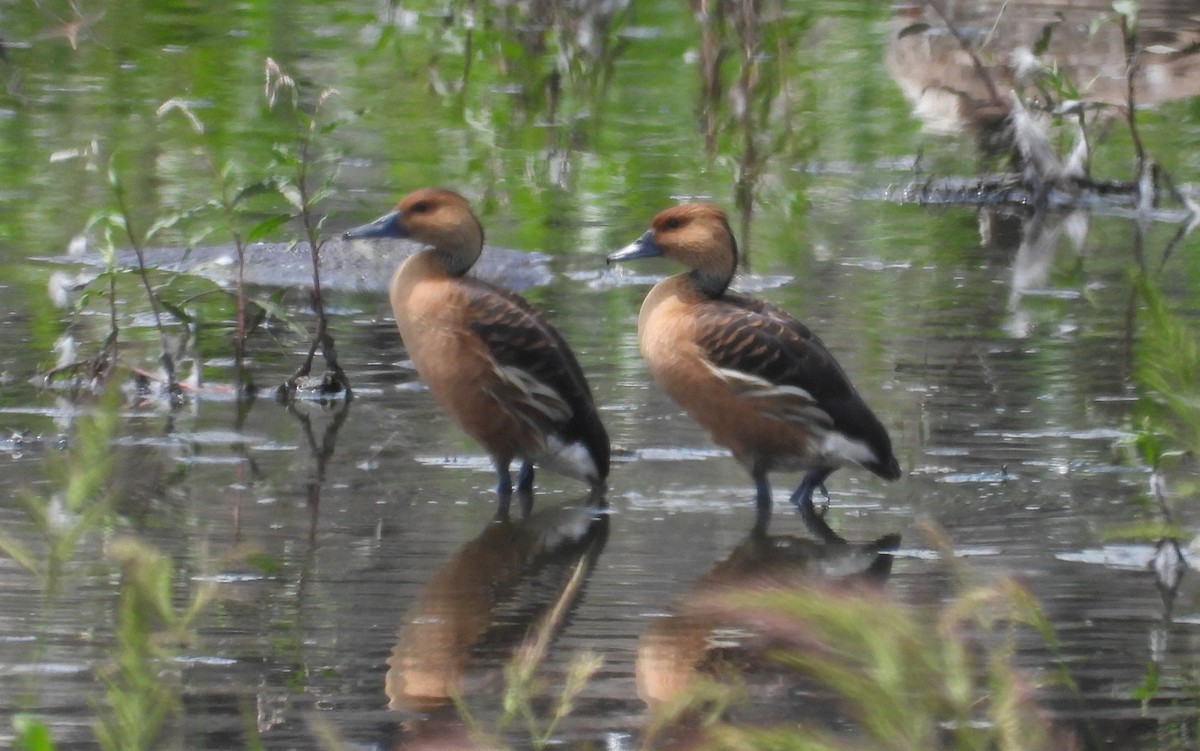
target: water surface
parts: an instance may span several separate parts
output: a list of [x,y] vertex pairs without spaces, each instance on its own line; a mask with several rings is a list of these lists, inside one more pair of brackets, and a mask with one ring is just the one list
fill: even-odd
[[[308,104],[324,86],[338,89],[331,111],[349,120],[320,143],[337,157],[328,234],[377,215],[408,189],[429,183],[455,187],[473,200],[495,246],[538,253],[528,297],[546,309],[578,352],[617,450],[605,516],[583,512],[584,488],[543,472],[530,518],[496,523],[492,473],[483,454],[440,414],[410,368],[379,284],[333,291],[333,331],[355,398],[281,407],[266,395],[240,409],[231,395],[230,306],[213,301],[211,280],[154,276],[171,300],[198,297],[205,388],[181,407],[127,399],[114,448],[117,520],[113,529],[85,536],[55,597],[48,599],[14,562],[0,560],[0,707],[44,717],[61,748],[91,747],[97,672],[110,657],[118,580],[103,558],[116,535],[137,534],[177,562],[179,602],[191,587],[215,580],[220,594],[175,666],[185,709],[178,728],[183,748],[239,748],[253,726],[267,748],[317,748],[323,722],[355,747],[406,747],[467,734],[442,692],[451,683],[483,718],[496,714],[506,664],[545,623],[553,634],[542,675],[555,687],[588,650],[604,660],[557,733],[566,743],[635,748],[652,704],[637,668],[648,642],[677,632],[681,665],[695,633],[668,625],[711,580],[753,573],[752,486],[742,469],[653,386],[636,350],[636,310],[649,284],[671,268],[654,264],[609,271],[602,258],[641,233],[655,211],[686,197],[703,196],[728,208],[751,265],[736,285],[788,308],[822,335],[891,433],[905,476],[892,485],[850,468],[829,478],[831,526],[860,544],[894,534],[901,540],[882,587],[903,602],[932,607],[953,595],[954,583],[923,528],[936,522],[979,581],[1014,574],[1039,598],[1062,640],[1058,656],[1035,637],[1022,642],[1017,661],[1037,679],[1066,663],[1080,694],[1045,688],[1049,711],[1070,728],[1089,720],[1100,747],[1134,747],[1183,717],[1194,723],[1195,645],[1200,614],[1191,572],[1176,591],[1161,590],[1150,565],[1154,542],[1111,538],[1113,530],[1158,519],[1145,466],[1121,448],[1139,427],[1145,395],[1134,379],[1139,336],[1133,248],[1140,247],[1174,311],[1191,312],[1197,296],[1196,240],[1189,236],[1163,257],[1179,226],[1167,220],[1139,226],[1118,210],[1037,219],[1023,212],[880,201],[887,188],[926,174],[971,176],[982,167],[977,130],[928,121],[896,67],[901,41],[936,50],[940,37],[897,37],[913,16],[865,2],[827,2],[766,26],[788,64],[763,70],[760,88],[738,93],[734,62],[708,101],[701,71],[707,43],[696,20],[669,3],[597,4],[549,15],[558,37],[531,33],[515,8],[472,28],[460,6],[333,11],[320,4],[194,6],[117,4],[83,25],[72,48],[66,9],[5,10],[9,92],[0,109],[5,323],[0,330],[0,526],[21,540],[34,535],[18,494],[54,495],[73,429],[92,401],[31,387],[29,379],[55,363],[54,341],[68,332],[85,354],[108,332],[102,297],[75,313],[51,306],[46,284],[59,265],[27,260],[60,255],[86,228],[89,213],[111,205],[110,153],[144,222],[204,202],[214,193],[203,149],[253,176],[294,126],[262,104],[263,59],[270,54],[303,83]],[[1184,84],[1140,113],[1144,141],[1180,184],[1200,175],[1200,108]],[[277,323],[251,337],[249,367],[258,384],[276,385],[294,370],[308,341]],[[778,672],[751,672],[752,722],[804,716],[807,694]],[[820,557],[783,501],[798,477],[777,476],[774,534],[793,575],[807,575]],[[139,286],[126,275],[117,287],[132,360],[153,364],[155,337]],[[1147,2],[1147,27],[1162,46],[1193,38],[1197,18]],[[1131,145],[1117,124],[1096,152],[1095,174],[1127,180]],[[162,244],[228,242],[211,216],[161,236]],[[208,127],[205,138],[156,108],[169,97],[185,97]],[[1145,711],[1133,694],[1154,663],[1160,689]],[[976,34],[999,10],[979,2],[959,20]],[[299,290],[278,300],[303,326],[314,325]],[[1194,478],[1186,463],[1168,476],[1169,493],[1182,499]],[[735,654],[751,637],[717,628],[710,638]],[[1033,32],[1001,24],[997,46],[1016,47]],[[945,81],[937,56],[901,69]],[[226,555],[239,546],[265,555],[267,569]],[[1193,531],[1200,519],[1182,502],[1174,521]],[[1109,63],[1096,51],[1078,75]],[[293,223],[270,240],[300,237]]]

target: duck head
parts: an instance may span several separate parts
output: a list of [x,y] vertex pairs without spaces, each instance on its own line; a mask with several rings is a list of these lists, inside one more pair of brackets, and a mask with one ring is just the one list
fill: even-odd
[[714,205],[703,203],[688,203],[666,209],[655,216],[649,229],[632,243],[608,257],[610,263],[648,257],[665,257],[680,262],[691,269],[690,276],[698,289],[710,296],[717,297],[724,293],[736,270],[738,259],[736,243],[725,213]]
[[403,198],[392,211],[367,224],[351,229],[344,233],[344,239],[398,238],[412,240],[430,249],[442,258],[448,271],[453,274],[463,274],[473,265],[481,253],[483,244],[483,230],[466,199],[453,191],[437,188],[425,188],[413,192]]

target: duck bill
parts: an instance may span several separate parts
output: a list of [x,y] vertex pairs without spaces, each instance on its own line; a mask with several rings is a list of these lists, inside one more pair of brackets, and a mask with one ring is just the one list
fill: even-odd
[[369,223],[350,229],[344,233],[343,238],[348,240],[357,239],[384,238],[406,238],[407,234],[399,224],[399,211],[392,211]]
[[607,257],[608,264],[641,258],[658,257],[663,255],[662,249],[655,242],[653,238],[653,230],[648,230],[632,243]]

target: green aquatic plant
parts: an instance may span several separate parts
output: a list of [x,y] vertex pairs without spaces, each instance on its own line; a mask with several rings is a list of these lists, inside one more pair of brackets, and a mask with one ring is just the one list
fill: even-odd
[[547,687],[545,683],[537,679],[536,670],[540,661],[521,656],[514,660],[506,671],[506,689],[503,699],[503,713],[497,723],[498,729],[504,729],[519,721],[524,728],[535,751],[541,751],[554,742],[554,734],[562,720],[570,715],[580,694],[587,686],[590,680],[603,664],[602,657],[586,650],[573,658],[552,702],[548,717],[538,713],[535,702]]
[[[52,472],[57,490],[46,496],[26,490],[15,495],[33,534],[20,536],[0,526],[0,554],[8,557],[32,577],[42,597],[41,610],[30,615],[35,625],[31,629],[37,639],[32,658],[39,660],[47,648],[48,624],[63,591],[70,584],[72,567],[85,540],[93,541],[111,528],[113,519],[111,484],[112,473],[111,444],[119,422],[117,408],[120,396],[115,384],[110,382],[95,410],[77,419],[69,448]],[[32,713],[22,713],[14,716],[15,748],[21,751],[47,751],[54,748],[51,733],[43,719]],[[38,693],[31,680],[25,702]]]
[[[216,592],[217,580],[204,576],[189,588],[180,605],[175,561],[144,541],[131,536],[112,536],[122,523],[114,508],[120,500],[119,476],[114,465],[112,445],[120,426],[120,390],[113,381],[90,412],[76,419],[69,446],[52,475],[57,490],[45,496],[28,491],[19,496],[30,533],[19,535],[0,527],[0,553],[14,561],[31,576],[43,597],[41,620],[48,624],[65,591],[77,581],[86,557],[88,576],[108,570],[119,576],[111,625],[112,642],[96,675],[101,689],[92,699],[96,739],[106,751],[136,751],[163,747],[160,741],[169,720],[180,711],[181,689],[177,659],[182,648],[195,642],[194,624],[207,610]],[[54,748],[49,726],[37,715],[25,712],[15,717],[16,749],[43,751]],[[256,562],[253,556],[235,549],[219,563]],[[43,652],[47,629],[32,627],[38,638],[34,659]],[[86,545],[103,551],[97,561],[81,553]]]
[[[182,603],[177,605],[176,562],[148,543],[134,536],[114,538],[106,547],[105,561],[118,571],[117,601],[112,628],[114,643],[109,647],[107,660],[96,670],[101,690],[92,700],[95,710],[94,729],[98,743],[106,751],[143,751],[177,745],[164,740],[170,733],[170,721],[182,712],[181,668],[178,659],[184,648],[193,646],[198,639],[193,629],[197,620],[207,612],[215,596],[217,583],[209,578],[192,585]],[[225,562],[251,559],[239,551],[233,551]],[[247,735],[247,747],[254,747],[255,735]]]
[[[322,385],[322,391],[350,393],[349,379],[339,364],[325,306],[320,274],[320,253],[326,239],[321,236],[327,216],[317,208],[332,192],[336,173],[336,156],[325,147],[324,140],[345,121],[325,115],[326,106],[337,91],[322,89],[310,111],[301,106],[301,89],[270,57],[265,63],[264,102],[269,113],[279,113],[296,135],[280,137],[273,147],[269,161],[250,168],[234,160],[219,162],[215,142],[205,141],[199,150],[212,178],[215,195],[200,206],[164,220],[163,226],[172,225],[187,217],[202,216],[215,208],[220,228],[231,236],[236,253],[235,296],[236,304],[235,369],[241,395],[250,395],[254,391],[252,378],[244,368],[247,338],[268,316],[282,321],[298,334],[308,337],[309,333],[280,307],[277,296],[248,298],[243,278],[249,246],[272,235],[291,220],[300,222],[310,253],[312,268],[311,300],[318,324],[305,359],[280,390],[287,399],[309,373],[318,347],[331,370]],[[173,112],[180,112],[203,139],[207,129],[185,101],[171,98],[158,109],[160,116]],[[201,229],[206,235],[219,227],[202,224]]]
[[[233,242],[236,260],[234,287],[235,312],[234,365],[239,398],[253,395],[253,378],[245,366],[247,338],[275,306],[248,299],[244,281],[244,275],[248,246],[266,237],[290,218],[288,213],[279,211],[277,206],[261,206],[255,199],[265,195],[274,195],[274,182],[268,177],[247,175],[251,171],[234,159],[222,161],[217,157],[218,147],[209,137],[208,130],[189,104],[180,98],[166,100],[156,111],[160,118],[177,111],[185,118],[200,143],[197,151],[212,182],[214,196],[198,206],[161,219],[159,224],[164,228],[187,222],[203,222],[189,243],[217,231],[225,232]],[[178,305],[170,308],[177,318],[191,324],[196,323],[192,315]]]
[[1143,428],[1136,446],[1142,459],[1152,468],[1157,468],[1164,460],[1186,453],[1200,455],[1200,336],[1184,318],[1171,310],[1160,290],[1146,275],[1139,275],[1134,282],[1142,304],[1138,312],[1138,335],[1134,350],[1135,376],[1143,392],[1141,407]]
[[[182,689],[178,659],[182,649],[195,643],[194,624],[206,612],[216,593],[216,582],[209,578],[193,585],[181,604],[177,605],[176,562],[151,545],[135,537],[119,537],[107,545],[106,558],[120,573],[117,604],[113,622],[114,643],[109,652],[109,659],[97,672],[103,691],[97,699],[96,737],[104,751],[144,751],[177,744],[165,743],[170,720],[181,712]],[[241,554],[235,550],[230,559],[242,559]]]
[[[146,246],[164,228],[161,222],[150,222],[143,232],[140,218],[134,211],[116,153],[107,158],[106,187],[111,197],[111,204],[92,213],[77,239],[86,247],[86,237],[93,237],[103,264],[103,270],[89,283],[102,282],[106,288],[100,294],[107,300],[108,333],[98,351],[91,356],[80,359],[68,358],[41,375],[46,384],[73,378],[72,386],[94,392],[101,391],[121,364],[122,331],[119,284],[121,277],[131,274],[135,275],[149,304],[159,341],[159,374],[129,364],[126,369],[143,381],[162,380],[166,393],[174,397],[180,393],[176,377],[177,361],[186,347],[186,333],[181,342],[173,341],[163,320],[163,311],[171,312],[172,306],[165,304],[152,282],[146,259]],[[93,161],[99,157],[99,147],[94,141],[87,149],[56,156],[56,162],[78,157],[85,161],[85,171],[96,170]],[[119,238],[123,238],[132,247],[136,261],[132,269],[119,267],[117,255]],[[76,319],[81,317],[93,294],[85,292],[75,296],[72,310]],[[71,289],[51,290],[52,299],[62,293],[64,304],[77,281],[73,281]]]
[[110,165],[107,173],[115,208],[106,214],[106,220],[111,227],[123,230],[137,258],[136,272],[144,290],[153,315],[154,324],[159,336],[161,348],[159,363],[163,371],[166,390],[171,394],[177,394],[179,388],[176,379],[176,361],[177,353],[171,345],[162,316],[163,307],[152,283],[146,261],[146,250],[148,243],[152,241],[160,227],[158,223],[151,224],[146,230],[142,231],[131,205],[125,185],[114,161]]
[[[337,92],[321,90],[310,113],[301,106],[298,86],[271,60],[267,59],[266,111],[280,113],[295,130],[277,138],[269,158],[257,163],[235,157],[223,158],[219,135],[209,128],[187,100],[171,97],[156,109],[160,120],[179,115],[192,142],[183,161],[197,163],[211,185],[211,195],[146,220],[143,209],[135,212],[116,157],[111,158],[106,178],[113,205],[94,212],[83,232],[95,239],[105,266],[96,279],[107,284],[109,335],[96,357],[60,365],[47,373],[47,380],[88,370],[91,382],[99,384],[110,375],[118,359],[123,314],[117,282],[123,274],[135,274],[148,300],[161,346],[161,376],[135,367],[129,369],[141,380],[162,380],[171,396],[181,395],[176,368],[207,323],[202,318],[207,312],[193,307],[200,297],[215,293],[226,294],[219,288],[169,299],[165,291],[185,273],[154,270],[145,252],[155,241],[172,240],[192,247],[214,234],[227,234],[235,250],[233,355],[239,398],[254,394],[253,378],[245,366],[248,338],[269,318],[280,321],[299,336],[311,336],[280,304],[281,293],[266,295],[249,293],[243,278],[251,245],[272,235],[291,220],[299,222],[311,252],[313,271],[312,303],[318,320],[306,360],[286,384],[289,393],[308,372],[319,347],[331,370],[323,390],[349,392],[349,380],[338,362],[321,289],[319,260],[325,216],[317,206],[332,193],[337,158],[325,148],[324,140],[344,121],[325,116],[326,102]],[[135,260],[132,270],[119,266],[117,250],[123,239],[132,248]],[[77,314],[83,311],[94,294],[85,291],[74,299]],[[163,314],[170,315],[183,329],[177,337],[170,334]],[[198,383],[199,365],[193,373]]]
[[26,714],[17,714],[12,721],[15,732],[13,747],[14,751],[54,751],[55,745],[49,730],[43,721],[33,716]]
[[[323,139],[343,124],[346,120],[327,117],[326,106],[338,93],[329,87],[320,91],[310,112],[300,106],[300,90],[294,79],[287,75],[273,59],[267,58],[265,65],[266,95],[269,108],[274,109],[278,100],[289,102],[288,116],[296,120],[298,132],[293,142],[277,143],[273,150],[274,185],[291,206],[303,227],[312,265],[311,302],[318,321],[305,359],[278,391],[285,402],[292,396],[302,380],[310,374],[318,346],[329,370],[320,388],[325,393],[343,392],[348,399],[352,393],[349,379],[339,363],[322,292],[320,272],[320,253],[327,239],[321,236],[328,215],[318,211],[317,206],[333,192],[336,176],[337,155],[324,148]],[[315,175],[322,167],[326,168],[320,178]]]
[[36,542],[24,541],[0,526],[0,551],[32,575],[49,602],[53,601],[62,586],[67,565],[74,559],[81,540],[110,526],[112,510],[110,481],[112,473],[111,443],[118,426],[117,405],[121,394],[111,384],[95,409],[77,420],[68,451],[53,471],[59,490],[45,497],[27,490],[18,494],[17,498],[35,535]]
[[[117,425],[116,407],[119,394],[110,384],[97,410],[77,420],[70,447],[54,472],[58,490],[47,496],[28,490],[17,493],[15,499],[25,515],[33,536],[20,536],[0,526],[0,554],[9,558],[32,577],[42,597],[41,612],[32,614],[36,624],[46,623],[69,583],[71,567],[83,542],[110,529],[112,516],[110,481],[112,469],[110,443]],[[47,751],[54,748],[50,730],[36,714],[22,713],[14,718],[15,748],[21,751]],[[47,630],[36,625],[31,629],[37,638],[33,658],[37,660],[46,648]],[[36,695],[36,686],[30,685],[30,695]]]
[[[1196,395],[1200,382],[1200,334],[1180,315],[1170,309],[1162,292],[1142,269],[1134,276],[1137,334],[1133,349],[1134,375],[1141,394],[1136,411],[1139,421],[1132,437],[1124,443],[1134,459],[1150,469],[1149,496],[1156,513],[1153,520],[1124,525],[1109,532],[1114,537],[1151,541],[1157,545],[1154,565],[1159,591],[1164,603],[1164,621],[1170,622],[1174,600],[1187,566],[1183,547],[1194,532],[1181,523],[1175,509],[1175,496],[1189,497],[1194,494],[1194,480],[1185,480],[1174,493],[1168,492],[1168,476],[1178,469],[1181,462],[1194,458],[1200,450],[1200,398]],[[1141,682],[1131,693],[1145,705],[1158,696],[1163,687],[1158,660],[1150,659]]]
[[[150,303],[161,348],[158,373],[129,364],[123,366],[143,391],[150,382],[161,382],[172,400],[184,396],[178,368],[188,358],[192,358],[191,388],[199,387],[200,367],[195,349],[202,329],[208,328],[207,315],[223,316],[225,311],[215,312],[211,305],[199,306],[201,298],[226,295],[219,287],[196,292],[196,282],[182,283],[186,279],[195,279],[182,271],[166,271],[153,267],[148,251],[157,243],[181,242],[190,247],[217,231],[228,230],[237,250],[236,299],[237,332],[233,342],[238,383],[242,383],[246,335],[271,312],[292,325],[271,300],[249,300],[243,292],[242,273],[245,247],[278,226],[274,217],[262,221],[262,206],[250,202],[256,196],[273,192],[269,182],[247,180],[241,167],[231,162],[219,164],[215,156],[216,147],[208,142],[205,126],[187,103],[171,98],[156,110],[161,119],[174,112],[181,113],[202,144],[193,151],[212,175],[216,196],[195,205],[175,209],[150,218],[140,216],[125,197],[124,176],[115,156],[110,159],[108,181],[117,197],[114,206],[95,210],[82,231],[81,238],[90,238],[103,262],[103,270],[74,296],[72,312],[76,320],[84,320],[95,295],[106,299],[109,333],[99,353],[91,358],[61,363],[44,374],[47,384],[71,375],[78,384],[95,389],[103,385],[119,364],[124,322],[134,316],[128,293],[121,288],[122,278],[134,275]],[[123,243],[132,247],[135,260],[132,268],[123,266],[118,256]],[[254,310],[258,318],[244,326],[245,310]],[[174,320],[177,332],[168,327],[167,316]],[[96,293],[99,283],[108,288]],[[81,372],[89,377],[81,383]]]
[[158,747],[166,719],[180,710],[180,693],[170,666],[175,644],[184,639],[185,621],[175,610],[172,601],[172,567],[170,561],[146,544],[131,538],[113,541],[109,548],[110,556],[119,566],[121,574],[114,632],[116,641],[108,664],[101,669],[98,676],[103,689],[95,729],[100,746],[107,751],[137,751]]
[[[111,443],[119,423],[117,408],[121,396],[115,384],[110,381],[95,409],[76,420],[68,449],[58,461],[52,463],[51,473],[55,491],[45,495],[24,489],[15,496],[31,534],[18,534],[0,526],[0,553],[19,565],[32,578],[42,597],[41,612],[32,614],[37,623],[48,623],[64,589],[70,585],[72,567],[85,540],[94,540],[112,527],[112,472]],[[36,751],[53,748],[51,732],[42,719],[34,714],[24,713],[14,717],[15,748]],[[47,631],[35,625],[32,630],[37,638],[33,660],[45,652]],[[31,686],[31,694],[36,695],[36,686]]]

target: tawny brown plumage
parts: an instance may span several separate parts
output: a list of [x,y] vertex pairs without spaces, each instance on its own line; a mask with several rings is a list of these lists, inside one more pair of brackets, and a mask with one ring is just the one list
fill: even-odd
[[483,229],[463,197],[449,190],[426,188],[406,196],[392,212],[369,224],[346,232],[346,238],[405,237],[427,246],[404,261],[393,276],[389,296],[402,339],[418,372],[443,410],[490,453],[499,478],[498,490],[505,502],[512,489],[509,467],[514,457],[522,460],[517,489],[526,493],[532,488],[534,463],[589,482],[595,492],[602,491],[609,468],[609,443],[583,372],[567,343],[539,310],[516,294],[466,275],[483,250]]
[[845,373],[820,341],[805,325],[775,305],[727,291],[737,266],[737,246],[724,213],[714,206],[694,202],[659,212],[646,234],[608,259],[612,262],[661,255],[683,263],[691,270],[660,281],[648,294],[639,312],[638,327],[642,353],[659,385],[745,467],[756,483],[757,526],[764,529],[770,517],[771,497],[767,476],[773,470],[806,470],[806,475],[792,497],[810,529],[828,540],[841,540],[813,509],[812,494],[832,471],[848,463],[858,464],[889,480],[901,474],[887,432],[850,383]]

